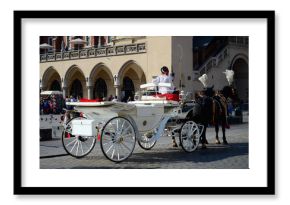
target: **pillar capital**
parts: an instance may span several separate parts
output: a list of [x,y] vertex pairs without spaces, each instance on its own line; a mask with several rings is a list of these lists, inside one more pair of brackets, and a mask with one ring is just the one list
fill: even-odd
[[120,85],[120,80],[118,74],[114,74],[113,77],[114,83],[114,87],[119,87]]
[[87,89],[89,87],[93,87],[93,80],[89,77],[84,78],[86,79],[86,83]]
[[63,89],[67,88],[67,84],[66,79],[65,81],[62,77],[61,80],[61,85],[62,89]]
[[40,89],[43,89],[44,88],[42,79],[40,79],[39,84]]

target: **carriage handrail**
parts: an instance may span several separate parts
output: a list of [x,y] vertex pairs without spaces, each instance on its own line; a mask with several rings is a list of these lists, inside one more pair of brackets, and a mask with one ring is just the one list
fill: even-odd
[[141,90],[142,89],[152,87],[159,87],[157,86],[164,87],[170,87],[168,88],[172,87],[172,83],[146,83],[148,84],[144,84],[140,85]]

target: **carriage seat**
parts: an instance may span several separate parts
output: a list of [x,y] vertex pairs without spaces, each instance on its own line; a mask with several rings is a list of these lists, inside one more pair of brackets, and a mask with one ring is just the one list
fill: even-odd
[[157,88],[161,86],[161,87],[165,87],[172,88],[172,83],[157,83],[159,84],[152,83],[148,83],[140,86],[141,89],[152,89],[150,95],[143,95],[141,98],[142,101],[148,101],[146,100],[155,101],[161,101],[159,100],[168,101],[175,101],[179,102],[180,100],[179,95],[179,91],[175,91],[172,93],[166,93],[164,94],[158,93],[158,89]]
[[178,101],[179,103],[180,99],[179,97],[179,93],[177,90],[176,93],[172,93],[160,94],[156,94],[156,97],[160,98],[164,98],[168,101]]
[[143,101],[148,101],[146,100],[153,101],[175,101],[179,102],[180,100],[179,96],[179,92],[175,92],[177,93],[170,93],[162,94],[158,93],[154,95],[148,96],[142,96],[141,99]]
[[79,102],[101,102],[104,101],[100,98],[93,99],[81,98]]

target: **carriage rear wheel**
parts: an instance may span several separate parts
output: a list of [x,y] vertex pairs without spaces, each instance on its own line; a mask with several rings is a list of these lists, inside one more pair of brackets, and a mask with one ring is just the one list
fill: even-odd
[[83,117],[78,117],[72,119],[67,122],[64,128],[64,130],[62,134],[62,143],[65,150],[68,154],[72,156],[77,158],[81,158],[89,154],[93,149],[96,143],[96,137],[94,136],[88,136],[72,135],[72,120],[76,120],[87,119]]
[[116,162],[120,162],[126,160],[132,153],[135,147],[136,141],[136,136],[135,131],[133,126],[129,120],[123,117],[115,117],[108,121],[104,126],[102,130],[100,143],[103,154],[110,160]]
[[145,134],[141,136],[141,140],[143,141],[138,140],[138,143],[141,148],[145,150],[149,150],[153,148],[157,141],[158,140],[152,140],[151,142],[151,139],[153,135],[154,134],[150,134],[148,135]]
[[193,152],[198,147],[200,134],[199,131],[198,125],[193,121],[188,121],[184,123],[181,128],[179,138],[180,138],[180,142],[182,147],[185,152]]

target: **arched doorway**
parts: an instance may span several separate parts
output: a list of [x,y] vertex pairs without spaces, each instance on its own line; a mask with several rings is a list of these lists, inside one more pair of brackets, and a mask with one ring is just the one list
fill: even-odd
[[60,91],[62,90],[60,82],[61,82],[61,80],[60,76],[56,70],[55,70],[52,66],[45,71],[41,80],[42,86],[41,90],[55,90]]
[[135,91],[134,84],[132,80],[131,78],[127,77],[128,76],[124,77],[123,81],[123,85],[122,89],[123,95],[122,101],[126,102],[130,98],[132,100],[134,99]]
[[72,83],[70,91],[70,95],[71,95],[76,98],[82,98],[83,96],[83,90],[82,83],[79,81],[81,80],[75,79]]
[[50,90],[55,91],[61,91],[61,86],[58,80],[54,80],[51,85]]
[[79,98],[87,98],[88,94],[86,87],[86,80],[82,71],[78,66],[74,65],[68,69],[65,75],[64,81],[63,83],[65,88],[64,95],[67,97],[74,96],[72,97]]
[[121,93],[118,94],[122,97],[118,98],[123,101],[127,101],[129,97],[133,100],[134,100],[134,98],[135,92],[139,91],[140,85],[146,83],[146,78],[145,74],[142,69],[137,62],[130,60],[123,65],[119,71],[118,75],[121,83],[120,88]]
[[115,89],[113,83],[113,78],[112,74],[110,70],[105,64],[101,63],[100,63],[96,65],[91,72],[90,77],[91,84],[93,87],[91,96],[93,97],[91,98],[106,98],[111,95],[115,95]]
[[232,68],[234,71],[235,72],[234,77],[234,86],[236,89],[239,99],[244,103],[248,103],[249,82],[249,71],[248,64],[245,59],[241,58],[238,58],[233,64]]
[[98,78],[96,81],[94,88],[94,93],[93,98],[102,98],[107,97],[107,86],[105,80],[102,78]]

